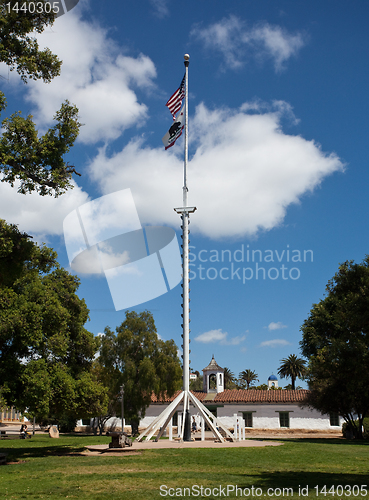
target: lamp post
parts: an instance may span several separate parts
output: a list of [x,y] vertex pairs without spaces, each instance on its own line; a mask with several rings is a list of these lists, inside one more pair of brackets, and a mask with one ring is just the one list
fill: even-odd
[[124,420],[124,386],[123,383],[120,387],[121,403],[121,418],[122,432],[124,432],[125,423]]

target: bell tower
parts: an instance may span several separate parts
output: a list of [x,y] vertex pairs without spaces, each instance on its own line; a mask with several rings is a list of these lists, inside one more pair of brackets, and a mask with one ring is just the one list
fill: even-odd
[[207,393],[211,392],[220,393],[224,391],[224,369],[219,366],[216,362],[213,355],[211,361],[209,365],[203,369],[203,390]]

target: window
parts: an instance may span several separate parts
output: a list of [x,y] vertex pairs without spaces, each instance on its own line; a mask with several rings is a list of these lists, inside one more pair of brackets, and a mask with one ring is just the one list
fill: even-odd
[[330,416],[330,425],[333,426],[338,426],[340,425],[339,421],[339,417],[338,413],[331,413]]
[[245,427],[253,427],[253,423],[252,412],[244,412],[242,413],[245,423]]
[[219,407],[215,406],[206,406],[207,409],[216,417],[217,417],[217,408]]
[[90,426],[90,418],[86,418],[82,419],[82,425],[85,426]]
[[280,427],[289,428],[290,426],[289,417],[289,413],[287,412],[279,412]]

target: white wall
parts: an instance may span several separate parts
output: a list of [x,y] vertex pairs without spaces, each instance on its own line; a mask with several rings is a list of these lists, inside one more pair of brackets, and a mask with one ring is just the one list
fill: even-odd
[[[220,421],[228,427],[233,427],[234,423],[234,413],[242,416],[242,412],[253,412],[253,428],[260,429],[280,429],[279,412],[289,412],[290,424],[290,429],[321,430],[340,430],[344,419],[340,419],[340,426],[331,426],[329,416],[320,414],[320,412],[306,408],[301,408],[296,404],[224,404],[223,406],[219,406],[217,410],[217,415]],[[147,427],[154,419],[158,415],[165,409],[165,405],[151,405],[146,413],[146,417],[140,421],[140,427]],[[190,407],[190,414],[197,414],[197,409]]]
[[[234,422],[234,413],[242,417],[242,412],[252,412],[253,416],[253,429],[280,429],[279,416],[279,412],[289,412],[290,424],[290,429],[319,430],[340,430],[344,419],[340,419],[340,426],[331,426],[329,416],[323,415],[318,411],[305,408],[301,408],[297,405],[291,404],[228,404],[230,405],[219,406],[217,410],[217,415],[220,421],[228,427],[233,428]],[[168,406],[159,404],[157,405],[152,405],[147,409],[145,418],[140,421],[139,428],[145,428]],[[108,429],[113,426],[121,428],[121,419],[118,417],[113,417],[108,420],[105,427]],[[191,415],[195,415],[199,412],[191,405],[190,410]],[[82,425],[82,420],[77,425]]]

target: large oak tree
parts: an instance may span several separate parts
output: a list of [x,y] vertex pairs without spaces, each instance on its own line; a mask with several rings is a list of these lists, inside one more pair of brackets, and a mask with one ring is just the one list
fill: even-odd
[[309,316],[302,326],[303,337],[301,343],[302,352],[308,359],[308,378],[310,393],[307,403],[326,414],[337,413],[349,423],[356,437],[362,438],[362,423],[369,410],[369,256],[360,264],[356,264],[352,261],[348,261],[339,266],[339,270],[326,286],[327,296],[312,308]]
[[57,420],[64,416],[91,416],[102,411],[107,402],[104,387],[100,384],[95,382],[90,373],[90,368],[99,346],[99,340],[83,327],[88,319],[88,310],[84,300],[77,296],[79,280],[58,265],[56,253],[50,248],[33,243],[27,235],[0,219],[0,381],[3,395],[8,405],[13,405],[39,418],[52,417]]

